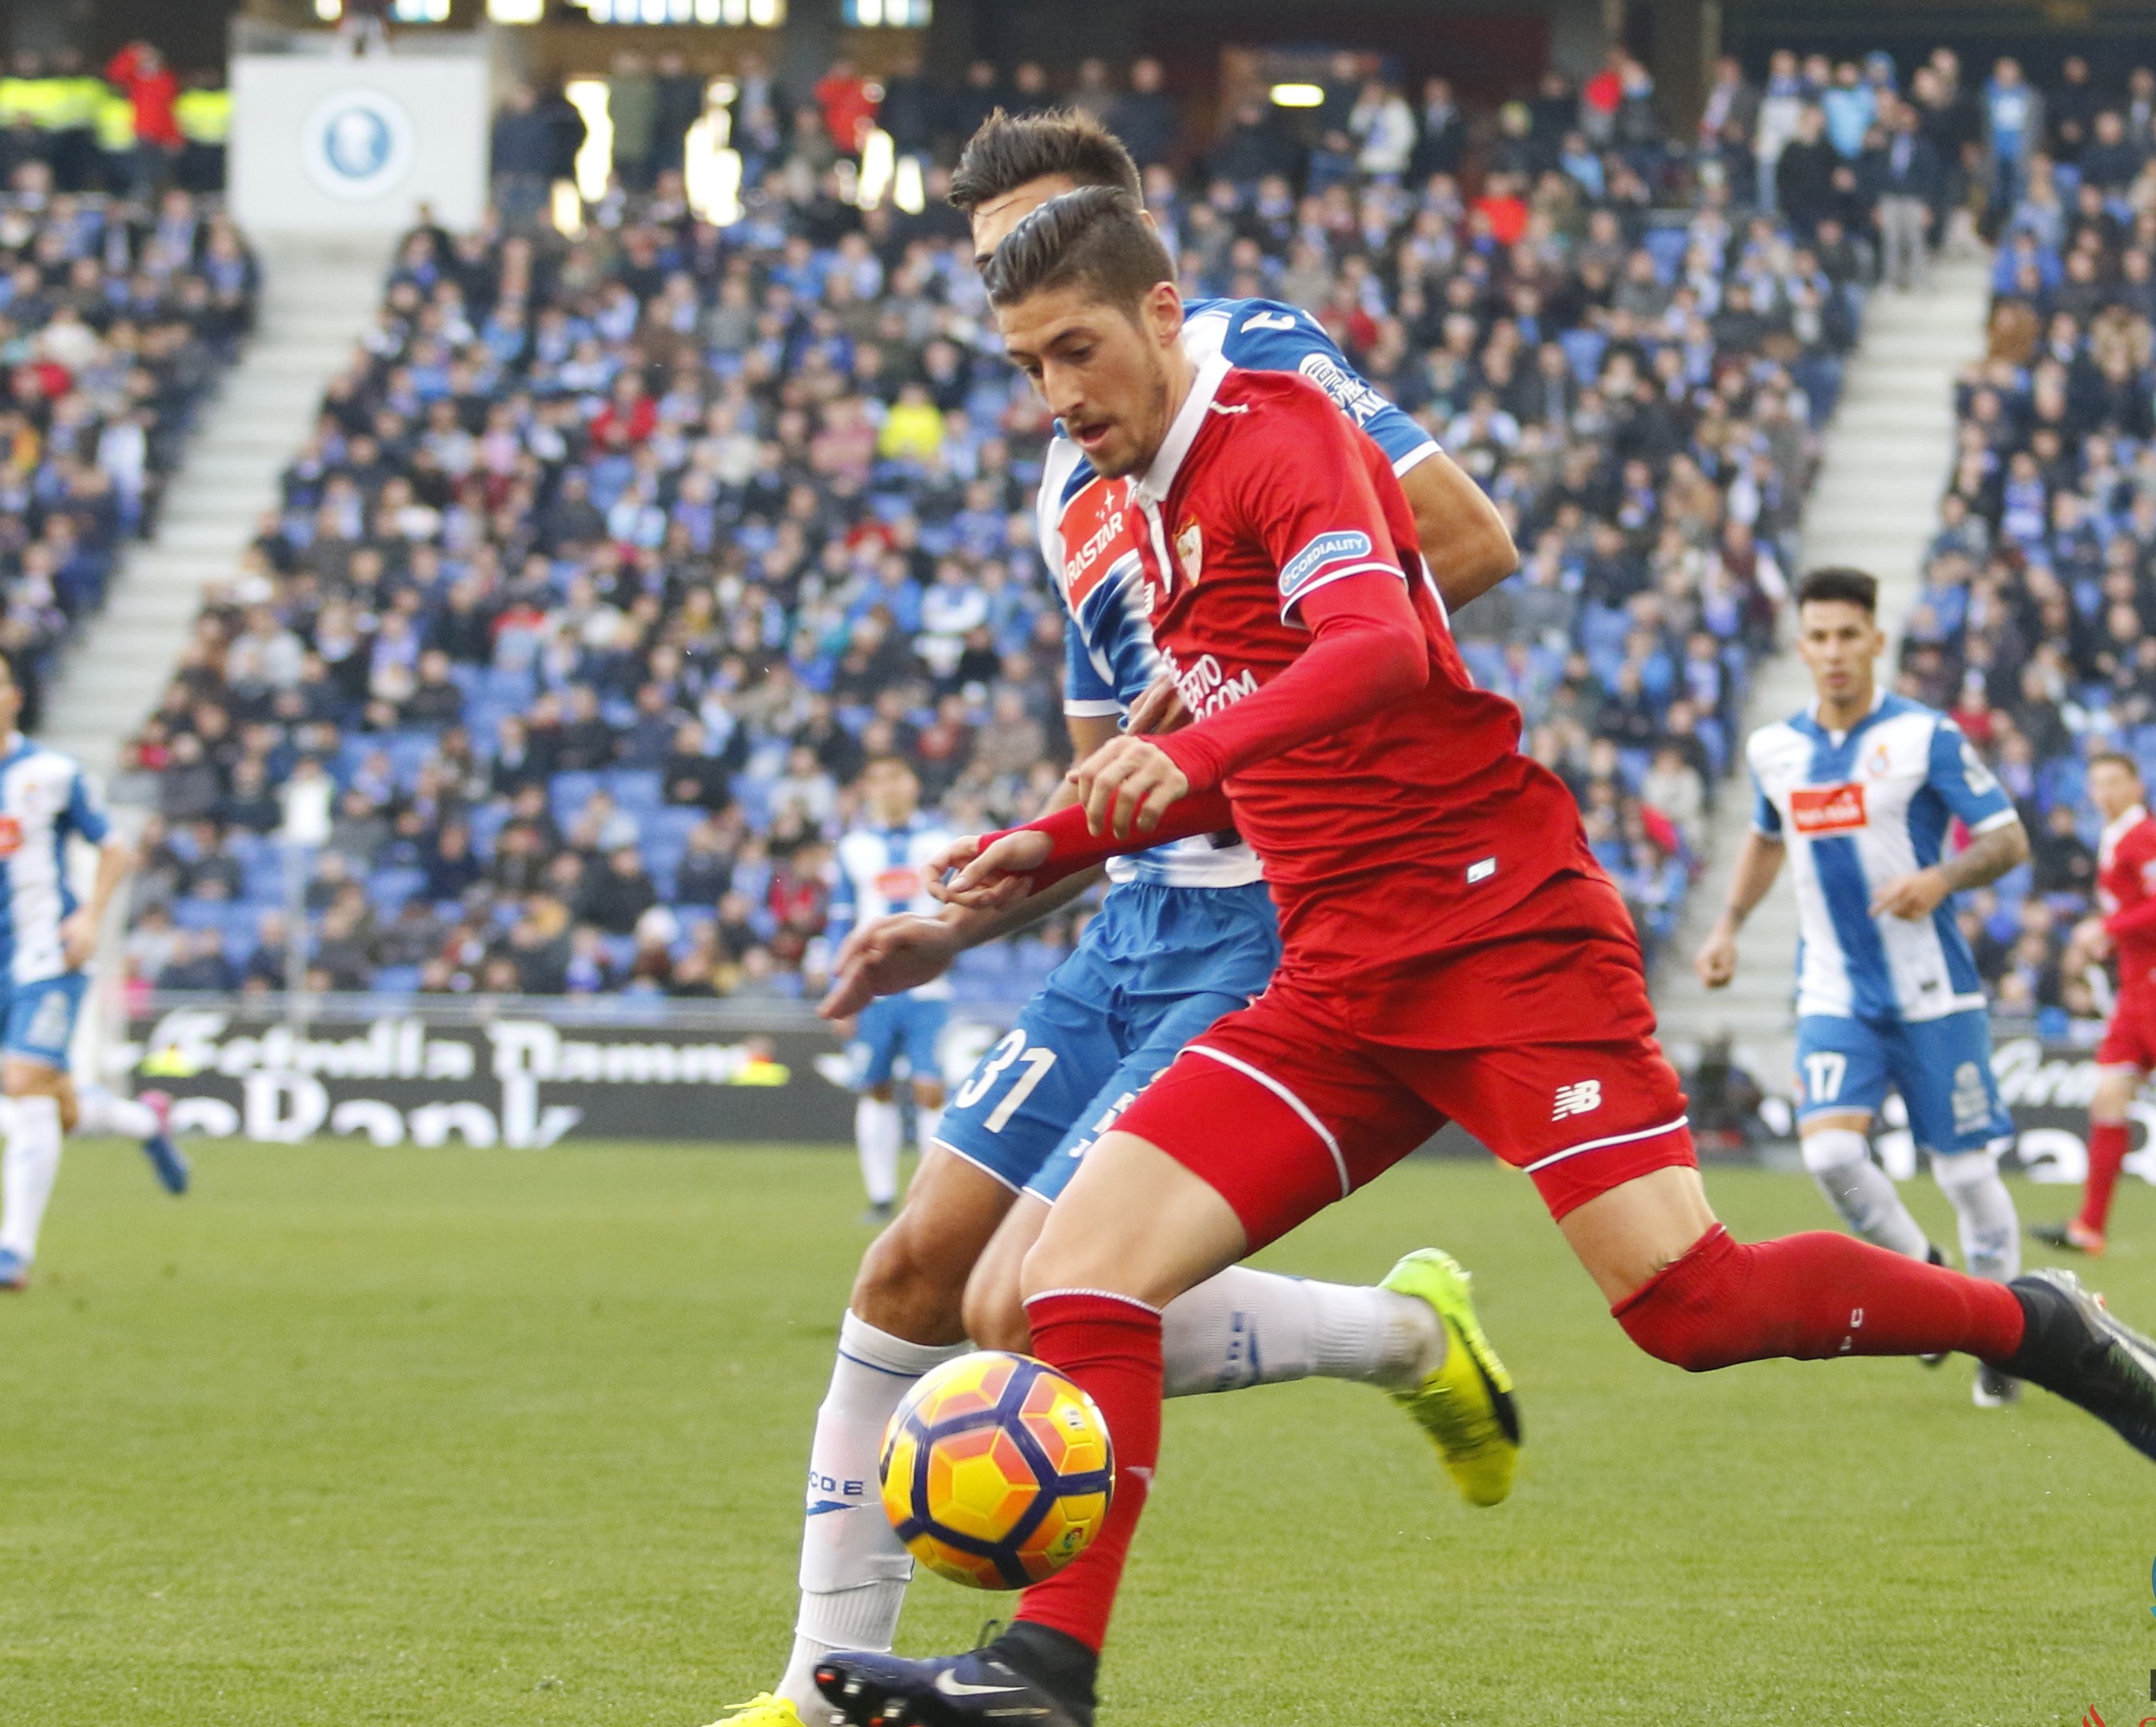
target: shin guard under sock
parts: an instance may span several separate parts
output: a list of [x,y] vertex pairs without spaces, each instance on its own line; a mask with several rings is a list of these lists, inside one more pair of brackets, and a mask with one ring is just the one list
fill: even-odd
[[1910,1354],[1956,1349],[1994,1363],[2011,1356],[2020,1344],[2024,1325],[2021,1303],[2008,1287],[1915,1261],[1833,1232],[1810,1232],[1758,1244],[1739,1245],[1718,1225],[1678,1259],[1611,1310],[1621,1326],[1649,1354],[1696,1373],[1759,1359]]

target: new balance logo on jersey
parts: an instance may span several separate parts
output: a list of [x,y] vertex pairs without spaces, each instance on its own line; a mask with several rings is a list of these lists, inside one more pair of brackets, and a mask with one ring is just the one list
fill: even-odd
[[1866,793],[1863,785],[1854,783],[1830,787],[1792,789],[1789,794],[1791,820],[1798,832],[1809,836],[1857,831],[1867,826]]
[[1602,1089],[1599,1081],[1590,1079],[1561,1087],[1556,1091],[1552,1120],[1556,1121],[1593,1112],[1602,1105]]

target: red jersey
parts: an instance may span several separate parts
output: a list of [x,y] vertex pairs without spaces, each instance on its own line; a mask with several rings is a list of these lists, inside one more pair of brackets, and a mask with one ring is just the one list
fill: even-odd
[[2112,937],[2118,958],[2122,998],[2156,995],[2156,820],[2138,804],[2105,828],[2099,846],[2097,887],[2107,932]]
[[[1373,1031],[1399,1015],[1427,1033],[1433,1015],[1414,984],[1430,955],[1505,934],[1504,917],[1549,877],[1568,869],[1597,874],[1569,792],[1555,776],[1519,753],[1520,712],[1509,701],[1472,686],[1420,554],[1412,513],[1382,451],[1347,424],[1322,390],[1296,374],[1240,371],[1217,359],[1204,366],[1150,470],[1121,481],[1135,515],[1152,636],[1196,724],[1159,742],[1199,785],[1219,729],[1205,722],[1279,678],[1312,643],[1299,611],[1315,594],[1346,578],[1382,575],[1404,583],[1428,660],[1420,691],[1292,744],[1229,768],[1224,781],[1238,828],[1259,854],[1281,913],[1284,978],[1331,985],[1352,976]],[[1486,1036],[1490,1003],[1445,1005],[1480,1019]]]

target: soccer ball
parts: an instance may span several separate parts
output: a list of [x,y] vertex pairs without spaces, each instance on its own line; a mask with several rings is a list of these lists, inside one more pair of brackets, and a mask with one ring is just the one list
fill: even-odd
[[886,1431],[879,1466],[883,1505],[896,1531],[920,1563],[952,1581],[985,1590],[1020,1590],[1061,1570],[1083,1550],[1102,1526],[1113,1494],[1114,1471],[1111,1439],[1100,1411],[1084,1390],[1044,1362],[1016,1354],[982,1351],[952,1359],[925,1375],[897,1408]]

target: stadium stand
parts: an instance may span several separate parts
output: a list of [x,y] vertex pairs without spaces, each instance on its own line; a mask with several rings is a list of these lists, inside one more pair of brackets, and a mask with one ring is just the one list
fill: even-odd
[[145,203],[98,191],[56,191],[66,133],[34,127],[18,116],[5,135],[6,190],[0,197],[0,580],[5,596],[0,646],[27,693],[26,725],[36,728],[43,683],[79,624],[100,609],[126,542],[154,531],[160,498],[203,398],[235,355],[253,321],[256,268],[246,245],[210,199],[173,188]]
[[2114,101],[2088,102],[2076,137],[2037,135],[1999,171],[1994,215],[1999,234],[1987,356],[1959,382],[1956,457],[1902,652],[1902,681],[1907,692],[1952,711],[2015,796],[2035,845],[2031,862],[1968,904],[1964,922],[2001,1015],[2035,1019],[2053,1035],[2097,1018],[2108,1000],[2082,923],[2092,911],[2097,819],[2084,799],[2083,763],[2092,749],[2125,748],[2156,773],[2156,644],[2147,634],[2156,568],[2156,169],[2153,171],[2146,72]]
[[[611,188],[574,240],[538,227],[531,185],[562,105],[517,95],[495,134],[516,221],[466,235],[421,229],[402,244],[376,329],[327,396],[246,566],[208,605],[186,664],[133,749],[157,804],[129,952],[136,979],[167,988],[275,988],[285,964],[274,787],[316,762],[336,777],[338,819],[309,894],[313,982],[345,989],[793,995],[816,981],[831,842],[851,814],[847,787],[866,753],[904,749],[953,824],[968,829],[1031,809],[1060,767],[1060,624],[1026,513],[1045,424],[994,349],[960,221],[934,197],[947,146],[1001,91],[990,74],[957,91],[913,93],[931,198],[918,213],[849,203],[831,138],[860,94],[829,79],[792,115],[766,79],[743,77],[734,123],[750,197],[723,229],[692,215],[664,166],[643,192]],[[1501,505],[1522,547],[1522,573],[1457,620],[1476,676],[1521,702],[1532,751],[1567,778],[1651,946],[1674,933],[1738,736],[1752,666],[1772,645],[1805,490],[1865,301],[1883,269],[1914,273],[1953,211],[2001,194],[2071,227],[2052,161],[2006,151],[1946,55],[1919,69],[1903,100],[1885,56],[1844,68],[1778,55],[1763,88],[1726,68],[1694,141],[1659,136],[1645,71],[1624,55],[1578,90],[1553,77],[1473,146],[1441,80],[1414,103],[1377,83],[1334,90],[1308,147],[1255,110],[1195,157],[1143,70],[1119,94],[1096,72],[1076,95],[1147,128],[1149,198],[1194,293],[1278,296],[1320,316],[1366,376],[1425,422]],[[961,988],[996,1000],[1021,995],[1063,938],[1054,932],[969,956]]]

